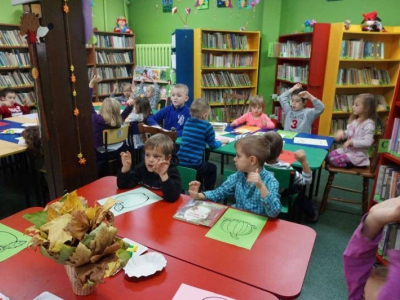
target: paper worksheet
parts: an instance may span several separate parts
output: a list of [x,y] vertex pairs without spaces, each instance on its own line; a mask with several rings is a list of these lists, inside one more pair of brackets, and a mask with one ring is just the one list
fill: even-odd
[[229,297],[218,294],[198,288],[182,283],[180,287],[172,300],[184,300],[188,299],[195,300],[215,299],[222,300],[233,300],[235,299]]
[[328,146],[327,141],[324,139],[315,139],[309,138],[295,137],[294,139],[294,143],[297,144],[313,145],[318,146]]

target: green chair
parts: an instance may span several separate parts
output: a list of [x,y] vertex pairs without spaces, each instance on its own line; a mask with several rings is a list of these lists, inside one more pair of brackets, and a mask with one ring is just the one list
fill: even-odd
[[[224,170],[223,175],[223,182],[225,182],[229,176],[237,172],[236,170]],[[224,205],[227,205],[228,201],[228,199],[230,203],[234,204],[235,202],[235,200],[233,196],[232,196],[230,197],[229,197],[225,199],[224,200]]]
[[[271,172],[279,183],[279,188],[280,192],[284,190],[292,187],[294,180],[296,171],[293,169],[283,169],[275,168],[268,166],[263,166],[267,171]],[[282,217],[289,220],[293,219],[293,214],[292,210],[294,201],[297,196],[297,194],[285,196],[281,194],[281,201],[282,207],[280,217]]]
[[197,172],[195,169],[190,168],[181,166],[177,166],[177,168],[180,174],[181,180],[181,190],[184,192],[188,190],[189,188],[189,183],[192,181],[196,180]]

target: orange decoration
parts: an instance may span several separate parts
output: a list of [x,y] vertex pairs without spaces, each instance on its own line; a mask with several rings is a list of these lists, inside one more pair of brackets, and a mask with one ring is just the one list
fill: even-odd
[[77,116],[79,115],[79,109],[75,108],[74,111],[74,115]]
[[83,165],[86,163],[86,159],[84,158],[80,158],[79,161],[80,164]]
[[34,67],[34,69],[33,67],[31,73],[33,78],[36,79],[39,77],[39,73],[37,68]]
[[71,77],[71,82],[75,83],[76,82],[76,78],[74,74],[72,74]]
[[66,3],[63,7],[63,11],[66,13],[69,13],[69,8],[67,4]]

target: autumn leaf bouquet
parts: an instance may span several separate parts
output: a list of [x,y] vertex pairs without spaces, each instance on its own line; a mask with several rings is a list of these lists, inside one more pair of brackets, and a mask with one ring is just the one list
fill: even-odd
[[[74,283],[76,283],[77,288],[86,289],[103,282],[103,278],[110,276],[126,265],[131,255],[125,250],[130,246],[116,235],[117,229],[113,226],[114,216],[110,210],[116,201],[110,197],[103,206],[88,207],[86,200],[73,192],[65,195],[59,202],[50,204],[42,211],[23,216],[34,225],[26,230],[32,237],[30,246],[35,249],[39,246],[41,254],[54,260],[58,263],[66,265],[67,271],[76,294],[85,295],[75,290]],[[71,278],[72,271],[74,279]]]

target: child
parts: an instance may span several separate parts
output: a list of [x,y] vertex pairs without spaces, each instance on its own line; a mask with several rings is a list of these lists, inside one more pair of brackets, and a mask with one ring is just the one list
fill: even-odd
[[222,138],[216,140],[215,133],[213,127],[206,119],[210,109],[208,101],[202,98],[197,99],[191,104],[190,111],[191,118],[188,119],[183,130],[181,143],[179,151],[177,154],[179,159],[179,164],[183,166],[192,168],[197,170],[197,179],[202,183],[204,182],[204,190],[210,190],[214,189],[217,175],[217,169],[216,165],[206,161],[203,161],[203,155],[207,143],[211,150],[220,147],[223,143],[227,143],[229,140]]
[[1,115],[3,119],[11,117],[20,116],[24,114],[28,114],[30,113],[30,109],[28,105],[27,104],[27,100],[24,99],[24,106],[18,105],[20,104],[15,103],[16,95],[15,91],[6,88],[2,91],[0,99],[0,115]]
[[[298,150],[294,152],[295,159],[302,164],[302,173],[295,171],[295,176],[293,184],[293,187],[287,190],[283,191],[286,195],[291,195],[299,193],[299,195],[296,200],[300,210],[308,217],[311,222],[316,222],[318,219],[318,212],[314,207],[312,203],[305,195],[302,191],[304,186],[311,184],[312,180],[312,172],[309,166],[304,150]],[[283,140],[280,134],[274,131],[270,131],[264,134],[270,144],[270,156],[266,164],[267,165],[279,169],[294,169],[287,163],[283,162],[278,159],[283,150]]]
[[230,195],[234,195],[236,202],[235,207],[255,213],[265,215],[273,218],[278,216],[281,210],[281,205],[279,191],[279,184],[272,174],[263,168],[264,163],[269,159],[270,151],[269,143],[264,136],[247,136],[235,142],[236,155],[234,159],[236,167],[238,171],[229,177],[221,186],[214,190],[199,193],[200,182],[194,181],[189,184],[189,195],[195,199],[209,199],[216,202],[222,201]]
[[115,83],[114,85],[114,89],[110,96],[110,97],[115,99],[122,104],[125,104],[132,96],[133,98],[136,91],[136,86],[126,82],[122,84],[122,91],[123,95],[116,97],[115,98],[115,93],[117,93],[118,89],[118,83]]
[[400,273],[400,250],[388,250],[389,262],[389,270],[387,278],[383,279],[379,279],[379,275],[373,267],[376,260],[376,253],[378,249],[378,245],[382,235],[382,231],[385,224],[400,221],[400,197],[386,200],[375,205],[370,209],[369,213],[365,215],[349,242],[343,255],[344,269],[349,295],[348,299],[352,300],[361,299],[394,299],[400,299],[400,287],[399,283]]
[[184,84],[177,84],[172,87],[171,92],[171,98],[172,104],[165,107],[155,114],[154,116],[149,118],[149,124],[156,123],[164,122],[163,128],[170,131],[173,127],[177,132],[177,136],[182,136],[183,128],[186,121],[190,116],[190,111],[189,107],[184,104],[188,101],[188,87]]
[[352,108],[352,114],[349,119],[350,124],[347,125],[347,131],[340,130],[336,133],[334,139],[337,141],[346,140],[341,148],[335,150],[329,153],[327,157],[328,163],[335,167],[349,168],[355,166],[361,167],[364,166],[369,166],[370,163],[368,155],[368,149],[374,143],[375,122],[377,118],[376,107],[377,109],[377,101],[375,96],[368,93],[355,96]]
[[[306,133],[311,133],[311,127],[314,120],[323,113],[325,107],[323,103],[308,92],[302,89],[302,86],[299,82],[290,89],[281,94],[278,99],[282,108],[284,113],[286,114],[284,126],[284,130],[289,131],[299,132]],[[305,103],[307,99],[311,101],[315,108],[305,108]],[[289,97],[291,94],[291,106],[289,103]]]
[[42,148],[41,137],[39,129],[39,126],[30,126],[26,128],[25,128],[21,135],[24,139],[27,146],[27,151],[35,158],[41,158],[43,157]]
[[[148,124],[147,120],[152,114],[152,110],[150,106],[149,100],[145,97],[136,97],[134,101],[134,109],[124,122],[130,123],[133,122],[143,122],[144,124]],[[143,142],[141,136],[142,135],[138,133],[132,135],[133,142],[135,150],[136,149],[137,149],[142,146],[143,146]]]
[[143,83],[145,82],[145,77],[142,77],[142,80],[139,86],[138,90],[139,90],[138,94],[143,94],[149,99],[151,108],[153,109],[157,109],[157,105],[159,100],[160,89],[158,85],[154,80],[155,79],[151,77],[150,80],[155,84],[153,85],[147,85],[146,88],[146,92],[144,92],[144,87]]
[[265,107],[265,103],[263,97],[258,95],[250,98],[250,112],[245,113],[245,114],[232,122],[231,125],[233,127],[243,124],[251,126],[255,126],[264,129],[271,129],[275,128],[275,125],[267,115],[263,113]]
[[146,140],[144,147],[145,151],[145,161],[137,166],[133,172],[130,172],[132,163],[131,159],[131,155],[129,151],[125,152],[121,152],[122,167],[121,171],[117,176],[117,187],[123,189],[132,188],[139,184],[142,184],[147,187],[154,189],[161,189],[163,193],[163,198],[168,202],[175,202],[180,197],[181,189],[181,181],[179,173],[176,167],[178,162],[176,155],[173,153],[175,148],[172,140],[167,136],[163,134],[155,134]]

